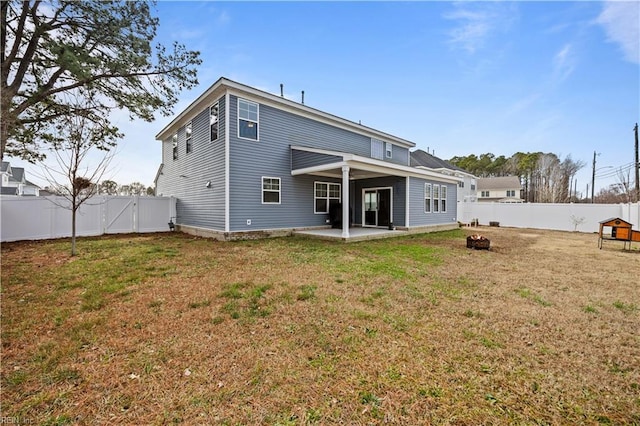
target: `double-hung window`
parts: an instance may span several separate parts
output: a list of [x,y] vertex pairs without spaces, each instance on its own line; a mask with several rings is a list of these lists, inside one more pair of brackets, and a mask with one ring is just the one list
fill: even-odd
[[384,159],[384,142],[380,140],[371,138],[371,158],[382,160]]
[[262,204],[280,204],[281,184],[280,178],[270,177],[262,177]]
[[432,209],[432,184],[428,183],[425,183],[425,204],[424,208],[426,213],[431,213]]
[[259,104],[242,99],[238,99],[238,137],[247,139],[258,140],[259,108]]
[[507,197],[515,197],[515,190],[507,190],[506,193],[507,193]]
[[210,106],[209,110],[210,120],[210,141],[214,141],[218,139],[218,132],[219,110],[219,103],[217,102]]
[[437,213],[439,210],[440,189],[440,185],[433,185],[433,201],[434,199],[433,206],[433,212]]
[[340,203],[341,195],[341,184],[321,182],[315,182],[314,189],[314,214],[329,213],[332,206]]
[[447,187],[444,185],[442,185],[440,191],[440,202],[441,206],[440,211],[444,214],[447,210]]
[[188,153],[192,152],[192,122],[190,121],[186,126],[185,130],[186,144],[186,153]]
[[172,137],[172,146],[173,160],[177,160],[178,158],[178,136],[177,131]]
[[489,197],[490,195],[490,191],[481,191],[481,197]]

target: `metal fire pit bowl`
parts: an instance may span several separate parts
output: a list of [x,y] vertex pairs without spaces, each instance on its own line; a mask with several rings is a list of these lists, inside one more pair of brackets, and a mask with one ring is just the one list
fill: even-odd
[[490,250],[490,240],[483,236],[479,235],[472,235],[467,237],[467,248],[479,249],[483,249]]

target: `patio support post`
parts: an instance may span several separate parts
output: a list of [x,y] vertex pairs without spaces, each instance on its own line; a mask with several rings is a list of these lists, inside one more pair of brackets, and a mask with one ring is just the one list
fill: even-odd
[[350,166],[342,166],[342,238],[344,239],[349,238],[349,178]]

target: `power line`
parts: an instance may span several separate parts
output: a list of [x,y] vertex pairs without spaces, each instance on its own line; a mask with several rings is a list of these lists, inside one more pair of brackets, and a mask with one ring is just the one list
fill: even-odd
[[612,168],[611,169],[596,175],[596,177],[601,178],[605,178],[610,177],[617,176],[619,172],[625,172],[635,167],[635,162],[632,162],[618,167]]

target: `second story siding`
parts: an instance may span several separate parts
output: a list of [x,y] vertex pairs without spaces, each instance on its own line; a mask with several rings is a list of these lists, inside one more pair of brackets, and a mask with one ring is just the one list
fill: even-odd
[[218,101],[219,108],[218,137],[214,142],[210,138],[210,117],[209,106],[199,112],[190,120],[192,132],[191,141],[191,151],[187,153],[186,144],[186,125],[179,128],[177,132],[177,159],[173,155],[173,134],[162,142],[162,170],[157,183],[157,193],[167,196],[181,194],[176,207],[178,217],[176,223],[218,229],[224,229],[224,198],[225,194],[224,167],[224,150],[225,146],[224,133],[224,116],[225,112],[224,97]]

